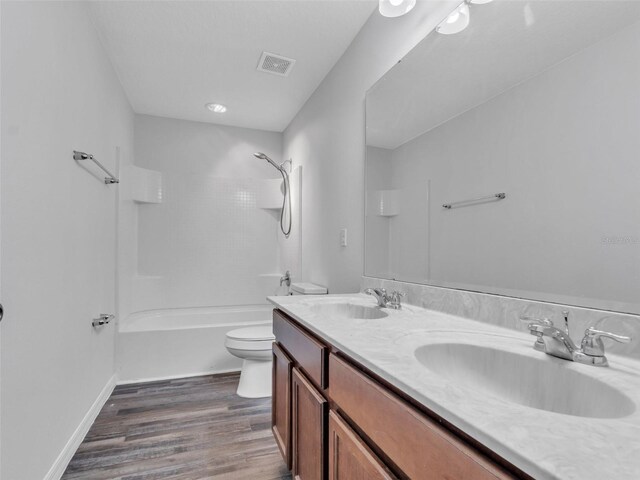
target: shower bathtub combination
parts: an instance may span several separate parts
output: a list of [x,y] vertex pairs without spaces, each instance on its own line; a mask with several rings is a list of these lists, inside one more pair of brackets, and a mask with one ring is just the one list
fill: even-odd
[[119,366],[118,371],[119,383],[127,383],[235,371],[241,370],[242,360],[229,354],[225,346],[226,332],[243,327],[271,325],[272,306],[264,305],[249,306],[189,308],[153,310],[134,313],[128,316],[119,326],[117,349]]

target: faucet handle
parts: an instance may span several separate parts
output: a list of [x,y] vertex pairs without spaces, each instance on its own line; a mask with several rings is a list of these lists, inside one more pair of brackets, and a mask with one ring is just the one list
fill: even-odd
[[581,344],[582,351],[587,355],[594,356],[604,356],[604,345],[601,338],[608,338],[617,341],[617,342],[627,344],[631,342],[632,337],[620,335],[600,330],[590,326],[585,332],[585,335]]
[[522,321],[526,322],[548,326],[550,327],[555,325],[551,319],[544,317],[535,317],[527,315],[523,315],[518,318]]
[[401,298],[405,297],[406,293],[395,290],[396,291],[393,291],[389,297],[392,302],[395,303],[400,304]]
[[368,288],[364,290],[364,294],[372,295],[374,294],[378,296],[385,295],[386,295],[386,289],[384,288]]
[[389,307],[395,309],[400,309],[401,307],[401,298],[406,296],[406,293],[395,290],[389,296],[388,308]]

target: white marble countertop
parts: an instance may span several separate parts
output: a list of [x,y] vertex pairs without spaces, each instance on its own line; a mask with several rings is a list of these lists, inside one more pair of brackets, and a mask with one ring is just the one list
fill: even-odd
[[[551,357],[532,348],[534,338],[527,334],[439,312],[408,305],[399,310],[383,309],[389,317],[378,319],[351,319],[319,312],[315,304],[343,302],[369,306],[375,305],[374,298],[361,294],[348,295],[268,297],[269,301],[334,346],[534,478],[551,479],[640,480],[640,362],[626,357],[608,355],[611,366],[603,368],[584,365]],[[577,372],[605,382],[627,396],[631,403],[633,412],[620,418],[593,418],[562,414],[530,407],[481,391],[432,371],[420,363],[414,352],[419,346],[447,342],[463,343],[497,349],[555,364],[553,368]],[[560,396],[567,385],[548,383],[537,378],[538,383]],[[597,389],[586,401],[598,402]]]

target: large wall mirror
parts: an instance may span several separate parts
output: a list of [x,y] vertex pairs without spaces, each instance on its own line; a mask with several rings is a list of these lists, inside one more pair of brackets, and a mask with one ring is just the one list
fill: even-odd
[[640,314],[640,1],[527,1],[497,0],[484,5],[471,5],[470,27],[456,35],[430,34],[368,92],[366,100],[367,122],[365,276],[376,277]]

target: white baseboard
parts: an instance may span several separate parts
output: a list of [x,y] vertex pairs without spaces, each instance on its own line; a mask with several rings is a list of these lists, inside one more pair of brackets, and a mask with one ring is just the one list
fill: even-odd
[[59,480],[62,476],[73,456],[85,437],[96,418],[113,391],[117,383],[117,376],[113,375],[104,387],[72,435],[43,480]]
[[158,381],[171,380],[183,378],[189,378],[193,377],[215,375],[219,374],[223,374],[240,373],[240,369],[236,368],[231,369],[215,370],[194,373],[182,374],[178,374],[166,376],[155,377],[141,378],[122,380],[118,381],[116,385],[128,385],[132,384],[153,382]]

